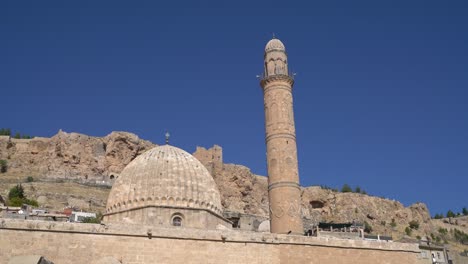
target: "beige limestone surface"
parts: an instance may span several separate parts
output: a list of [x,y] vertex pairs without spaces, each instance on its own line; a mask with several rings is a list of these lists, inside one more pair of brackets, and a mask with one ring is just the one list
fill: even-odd
[[292,87],[294,83],[288,72],[288,66],[287,57],[284,46],[280,40],[276,39],[272,39],[267,44],[265,48],[264,65],[264,77],[260,83],[263,90],[264,100],[267,154],[268,180],[268,190],[270,217],[270,224],[271,232],[286,234],[290,233],[303,234],[303,227],[301,209],[301,191],[299,181],[296,140],[293,107],[292,92]]
[[7,263],[10,257],[24,255],[41,255],[56,263],[103,263],[102,259],[116,260],[126,264],[167,263],[267,263],[271,264],[282,263],[327,263],[350,264],[360,263],[407,264],[420,264],[419,251],[417,244],[409,244],[373,241],[359,241],[321,238],[223,230],[170,229],[132,226],[84,224],[2,219],[0,226],[0,264]]

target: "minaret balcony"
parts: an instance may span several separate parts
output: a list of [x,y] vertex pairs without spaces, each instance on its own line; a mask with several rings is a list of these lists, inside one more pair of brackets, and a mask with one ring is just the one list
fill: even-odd
[[292,85],[294,84],[294,80],[295,74],[290,72],[291,73],[285,74],[262,74],[260,77],[260,83],[262,87],[266,84],[273,81],[285,81],[289,83]]

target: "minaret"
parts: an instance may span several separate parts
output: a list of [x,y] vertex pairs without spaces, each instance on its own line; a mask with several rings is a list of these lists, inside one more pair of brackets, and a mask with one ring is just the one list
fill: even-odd
[[293,110],[292,89],[294,81],[288,70],[288,66],[287,57],[284,45],[279,39],[274,38],[267,43],[265,48],[264,63],[264,74],[260,84],[263,90],[264,96],[265,119],[268,175],[268,190],[270,209],[270,228],[272,233],[289,234],[303,234],[303,225],[301,215],[301,191],[299,183],[296,140]]

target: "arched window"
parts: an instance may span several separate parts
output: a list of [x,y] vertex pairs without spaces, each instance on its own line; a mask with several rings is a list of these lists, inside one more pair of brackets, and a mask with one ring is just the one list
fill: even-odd
[[172,225],[175,226],[182,226],[182,218],[180,216],[176,216],[172,218]]

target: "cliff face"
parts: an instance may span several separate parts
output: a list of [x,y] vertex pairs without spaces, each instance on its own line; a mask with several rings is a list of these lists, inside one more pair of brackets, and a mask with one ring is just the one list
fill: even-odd
[[25,174],[47,179],[64,179],[95,183],[102,182],[111,182],[128,163],[140,154],[149,149],[156,146],[150,142],[140,139],[136,135],[125,132],[114,132],[102,138],[89,136],[76,133],[68,133],[60,131],[51,138],[11,139],[5,136],[0,136],[0,159],[7,160],[9,171],[20,174]]

